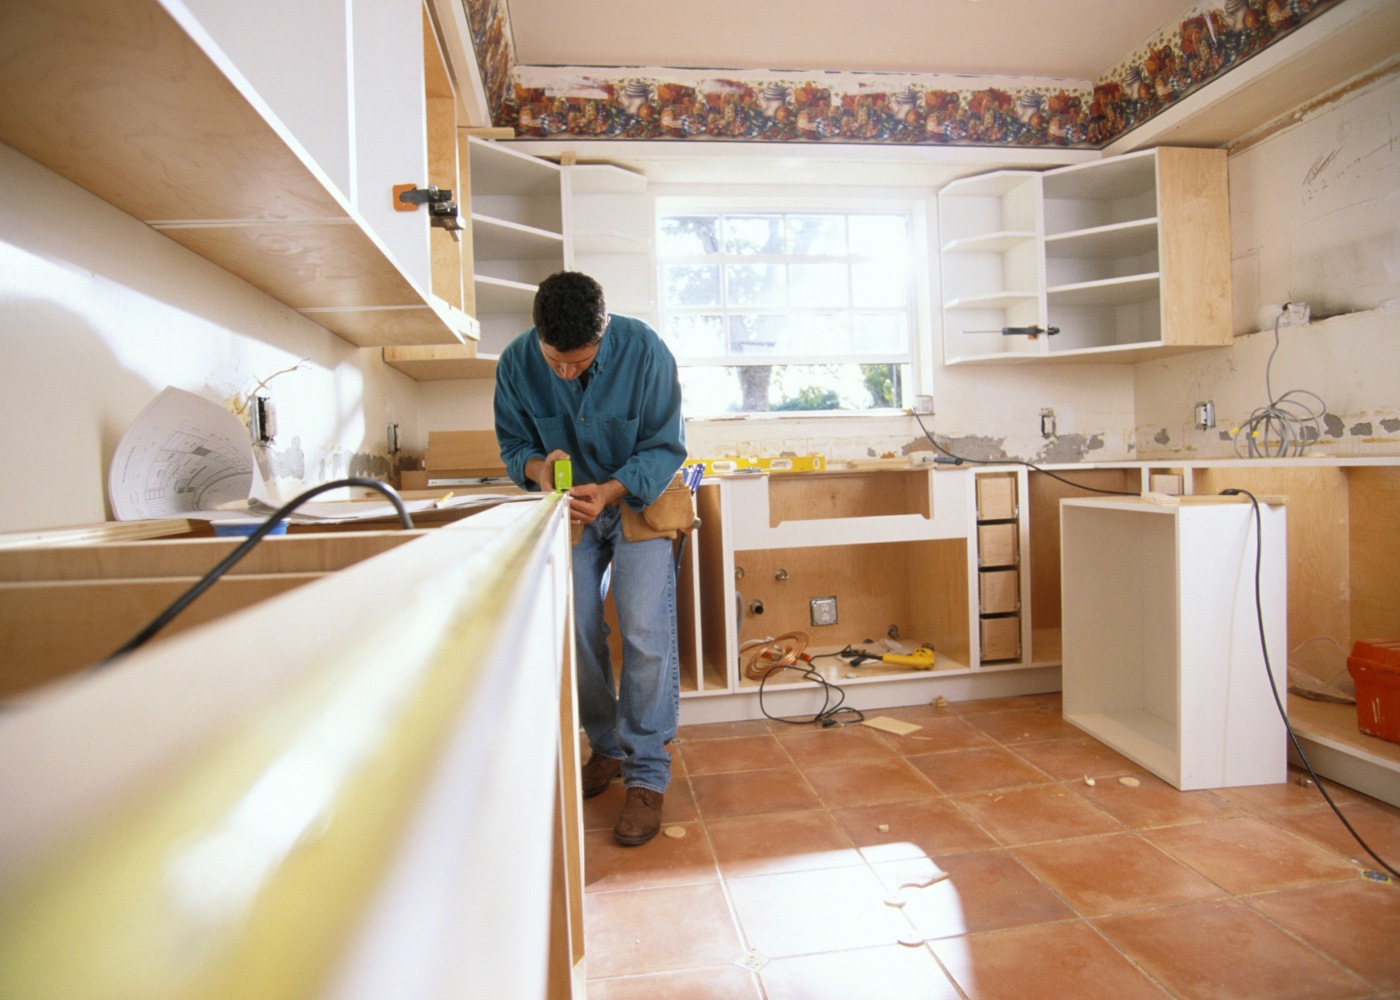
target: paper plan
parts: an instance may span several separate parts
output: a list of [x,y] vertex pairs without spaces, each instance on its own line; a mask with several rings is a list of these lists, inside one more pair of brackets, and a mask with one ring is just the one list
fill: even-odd
[[[121,521],[178,517],[211,520],[262,521],[286,503],[274,498],[256,467],[248,431],[236,416],[214,403],[187,391],[168,386],[139,414],[118,445],[110,468],[108,488],[114,519]],[[377,492],[370,500],[311,500],[300,505],[286,520],[304,524],[397,518],[397,509]],[[407,513],[453,508],[466,508],[539,498],[539,494],[469,494],[444,498],[403,501]]]
[[109,475],[109,495],[115,520],[218,515],[217,507],[230,502],[247,500],[253,480],[253,457],[248,432],[239,419],[218,405],[189,392],[169,386],[140,413],[115,450]]

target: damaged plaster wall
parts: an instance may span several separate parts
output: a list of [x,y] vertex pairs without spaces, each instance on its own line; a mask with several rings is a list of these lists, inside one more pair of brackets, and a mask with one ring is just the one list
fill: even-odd
[[[1400,72],[1393,67],[1365,87],[1343,90],[1237,146],[1230,156],[1230,179],[1235,343],[1229,348],[1191,353],[1136,366],[1137,450],[1141,458],[1233,458],[1237,453],[1232,432],[1263,406],[1292,390],[1316,395],[1323,405],[1302,398],[1322,412],[1320,438],[1308,454],[1350,457],[1400,455],[1400,266]],[[1276,354],[1272,320],[1283,302],[1308,303],[1313,317],[1308,325],[1280,328]],[[1217,427],[1205,431],[1194,428],[1194,404],[1206,400],[1215,404]]]
[[379,350],[354,347],[242,281],[15,151],[0,143],[0,336],[5,364],[0,365],[0,417],[16,434],[17,451],[28,460],[12,474],[0,514],[0,532],[99,522],[108,518],[106,481],[113,450],[137,414],[167,385],[186,389],[235,411],[261,381],[281,371],[265,387],[277,409],[278,437],[260,455],[274,474],[274,493],[286,500],[308,486],[359,471],[380,475],[390,470],[386,426],[397,422],[404,442],[417,441],[415,383],[382,363]]

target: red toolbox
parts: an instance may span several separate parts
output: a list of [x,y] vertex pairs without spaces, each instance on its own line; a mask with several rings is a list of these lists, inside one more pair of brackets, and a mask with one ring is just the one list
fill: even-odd
[[1400,743],[1400,639],[1357,641],[1347,661],[1348,669],[1356,688],[1356,704],[1359,730],[1363,733]]

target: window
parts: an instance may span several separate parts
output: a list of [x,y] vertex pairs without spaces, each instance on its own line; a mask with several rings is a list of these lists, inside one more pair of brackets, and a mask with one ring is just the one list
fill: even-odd
[[688,417],[759,411],[874,410],[905,407],[911,384],[913,327],[910,214],[906,211],[766,211],[707,210],[692,203],[669,202],[658,200],[658,259],[662,295],[660,331],[677,358]]

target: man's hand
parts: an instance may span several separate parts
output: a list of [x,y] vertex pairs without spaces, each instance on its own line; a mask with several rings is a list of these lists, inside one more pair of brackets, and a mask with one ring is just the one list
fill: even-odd
[[571,457],[561,450],[556,449],[544,458],[535,457],[528,460],[523,468],[526,477],[539,485],[543,492],[552,492],[554,488],[554,463],[559,460],[567,460]]
[[576,524],[587,524],[592,522],[607,505],[625,494],[627,490],[623,484],[616,480],[610,480],[601,484],[587,484],[574,486],[569,492],[571,523]]

